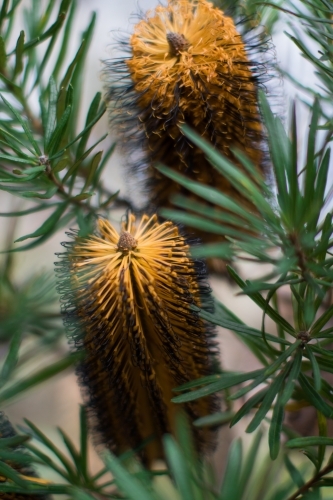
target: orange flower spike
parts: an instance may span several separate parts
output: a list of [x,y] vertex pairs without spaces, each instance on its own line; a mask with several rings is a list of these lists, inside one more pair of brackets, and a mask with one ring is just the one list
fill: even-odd
[[[169,0],[166,6],[160,5],[137,23],[128,44],[129,58],[109,62],[106,74],[110,81],[107,97],[110,103],[110,121],[123,143],[126,153],[130,149],[137,152],[143,148],[141,165],[146,175],[146,185],[147,211],[162,206],[170,206],[170,199],[173,194],[182,192],[194,199],[199,198],[157,171],[153,165],[160,162],[196,181],[212,186],[229,195],[252,210],[257,210],[243,199],[242,193],[233,188],[227,180],[213,168],[199,149],[191,144],[181,131],[180,126],[186,123],[242,168],[231,149],[236,148],[247,154],[259,171],[264,171],[265,161],[263,133],[258,110],[257,91],[260,80],[266,80],[267,71],[263,64],[250,60],[246,46],[232,19],[206,0]],[[205,243],[223,240],[223,236],[195,230]],[[139,169],[137,160],[132,170]]]
[[[86,402],[93,412],[101,442],[118,453],[140,446],[147,438],[154,438],[142,454],[142,458],[149,463],[155,459],[163,457],[161,438],[163,433],[175,431],[175,417],[182,407],[171,402],[172,388],[210,373],[214,352],[211,328],[192,311],[192,304],[201,307],[201,301],[207,302],[207,289],[202,284],[194,263],[189,256],[189,247],[172,222],[159,224],[156,217],[143,216],[136,227],[133,214],[123,226],[120,234],[104,219],[98,219],[95,234],[82,238],[73,233],[74,243],[64,244],[68,250],[62,257],[58,272],[60,279],[59,289],[63,297],[66,322],[78,348],[86,350],[86,357],[79,369],[79,375],[86,394]],[[210,413],[215,405],[214,397],[209,397],[183,406],[191,421]],[[212,434],[206,430],[194,430],[199,450],[204,451],[212,446]]]

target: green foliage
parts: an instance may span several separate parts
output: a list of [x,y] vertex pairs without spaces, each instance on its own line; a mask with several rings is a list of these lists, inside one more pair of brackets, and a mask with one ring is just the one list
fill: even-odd
[[[91,475],[89,471],[87,449],[87,424],[85,411],[81,407],[80,420],[80,449],[76,449],[68,436],[60,428],[59,431],[66,448],[65,454],[30,422],[26,421],[27,427],[22,428],[22,434],[0,439],[0,470],[12,480],[1,484],[1,491],[52,494],[66,494],[73,498],[84,499],[95,498],[95,493],[100,498],[120,498],[115,489],[115,484],[128,500],[156,500],[164,497],[164,489],[157,477],[171,475],[174,481],[174,486],[169,481],[171,499],[188,500],[258,500],[262,498],[272,500],[279,497],[271,496],[271,482],[262,483],[256,492],[256,480],[253,475],[255,467],[258,463],[264,466],[262,458],[257,459],[262,435],[258,432],[253,440],[249,449],[244,453],[241,441],[236,439],[230,449],[223,480],[220,487],[213,486],[216,482],[213,471],[210,466],[201,463],[195,453],[187,423],[181,419],[178,423],[178,442],[172,437],[166,434],[164,442],[169,469],[162,469],[154,471],[147,471],[135,460],[133,454],[127,453],[117,458],[109,452],[102,454],[105,465],[97,474]],[[20,475],[6,462],[13,458],[17,464],[29,463],[43,466],[53,470],[61,479],[61,483],[54,484],[49,482]],[[292,491],[294,487],[293,481],[289,480],[278,492]],[[46,455],[40,448],[40,443],[47,451]]]
[[[32,423],[27,421],[22,434],[0,438],[0,477],[0,493],[61,494],[79,500],[103,498],[209,500],[289,500],[321,498],[321,489],[333,487],[332,437],[327,434],[328,421],[333,419],[333,393],[326,374],[333,373],[332,355],[333,311],[329,296],[333,281],[333,229],[331,209],[332,185],[329,174],[333,119],[331,105],[333,97],[332,32],[333,6],[329,0],[300,0],[299,7],[292,2],[223,1],[219,3],[224,10],[233,7],[236,17],[248,17],[248,27],[260,19],[270,33],[276,28],[280,10],[288,16],[290,37],[314,68],[321,84],[315,88],[304,88],[301,82],[293,82],[307,92],[311,117],[307,137],[301,140],[307,152],[302,165],[296,102],[287,128],[272,112],[265,96],[260,95],[260,107],[267,134],[274,184],[268,185],[257,172],[256,167],[240,152],[234,152],[244,169],[239,169],[187,126],[182,127],[184,134],[203,151],[211,163],[257,210],[251,213],[226,194],[188,178],[162,165],[155,166],[161,172],[203,199],[202,205],[180,194],[173,197],[174,209],[160,210],[163,216],[202,230],[226,236],[225,243],[195,247],[192,252],[195,257],[219,257],[229,261],[228,271],[239,292],[246,295],[262,312],[262,327],[257,329],[247,325],[222,303],[216,301],[214,313],[199,312],[204,319],[232,332],[257,359],[257,370],[224,371],[175,388],[174,403],[181,403],[219,392],[226,408],[193,422],[197,427],[216,427],[246,422],[246,433],[254,433],[247,451],[240,439],[231,444],[221,486],[209,464],[197,457],[187,423],[180,420],[177,437],[164,436],[166,467],[156,471],[147,470],[135,460],[135,450],[117,458],[109,452],[102,455],[106,466],[93,476],[87,463],[89,430],[84,408],[80,413],[80,444],[78,448],[61,429],[58,434],[65,447],[65,452]],[[93,14],[79,41],[74,58],[70,62],[67,56],[77,11],[77,2],[70,0],[58,2],[33,0],[24,4],[26,28],[14,34],[14,20],[21,6],[19,0],[4,0],[0,9],[0,189],[28,203],[25,209],[0,214],[4,217],[30,217],[38,211],[45,214],[42,224],[33,233],[21,235],[13,245],[9,242],[5,261],[0,270],[0,403],[4,405],[73,365],[78,360],[62,348],[63,329],[60,323],[51,278],[37,274],[17,283],[12,274],[14,261],[11,252],[22,251],[41,245],[61,228],[77,225],[81,233],[90,233],[95,215],[129,203],[104,188],[103,173],[115,146],[111,143],[104,152],[97,149],[106,136],[91,144],[92,129],[106,112],[100,91],[95,94],[81,126],[78,116],[82,103],[85,62],[96,20]],[[288,427],[284,419],[285,412],[311,406],[317,411],[318,436],[303,437]],[[46,478],[51,470],[59,476],[54,482],[24,477],[14,463],[42,465]],[[237,263],[248,259],[271,269],[256,279],[246,280],[237,269]],[[279,294],[282,287],[289,289],[293,320],[288,322],[279,306]],[[292,449],[301,450],[308,460],[300,465]],[[219,207],[221,211],[206,208],[205,200]],[[270,458],[259,447],[268,442]],[[267,327],[267,317],[275,324],[275,331]],[[168,495],[159,475],[167,482]],[[314,39],[318,48],[310,48]]]
[[[227,399],[232,403],[246,394],[251,396],[230,419],[232,425],[257,408],[247,428],[247,432],[253,432],[265,418],[275,402],[270,422],[269,439],[271,458],[275,459],[279,452],[284,410],[290,399],[305,401],[329,419],[333,416],[332,396],[322,385],[321,372],[331,372],[331,351],[327,344],[327,336],[332,330],[325,328],[333,313],[333,307],[325,307],[324,300],[332,285],[331,252],[333,227],[331,215],[322,216],[330,189],[328,174],[330,150],[317,149],[320,111],[318,102],[314,103],[308,138],[306,164],[302,169],[302,178],[298,173],[299,164],[297,152],[297,123],[295,109],[292,117],[289,134],[284,131],[281,121],[273,115],[263,94],[261,106],[267,130],[272,162],[276,181],[276,193],[255,174],[255,167],[239,153],[245,172],[234,169],[231,163],[191,130],[184,126],[184,133],[204,151],[212,165],[218,170],[257,207],[257,214],[249,213],[226,196],[196,182],[191,181],[163,166],[157,168],[190,190],[219,206],[228,209],[224,222],[220,224],[214,220],[216,215],[211,213],[211,219],[172,210],[162,210],[163,215],[186,224],[210,231],[212,226],[226,235],[235,260],[249,254],[259,262],[271,264],[272,268],[270,274],[254,281],[243,281],[233,268],[229,267],[230,276],[245,294],[263,311],[262,332],[247,327],[224,307],[217,306],[214,314],[202,314],[205,318],[216,324],[232,330],[247,344],[264,368],[252,372],[236,374],[225,372],[213,379],[197,381],[196,386],[177,388],[182,394],[174,398],[174,402],[190,401],[207,394],[229,389]],[[279,313],[273,300],[281,286],[290,286],[294,313],[294,324],[288,323]],[[277,337],[265,333],[265,316],[269,316],[277,324]],[[235,387],[242,382],[250,382],[240,389]],[[251,395],[263,383],[265,388]],[[250,228],[258,230],[255,234],[249,234]],[[273,257],[276,247],[280,251]],[[191,207],[198,213],[200,208]],[[255,178],[249,178],[246,171]]]
[[[287,3],[291,10],[280,8],[289,14],[293,14],[289,18],[290,27],[293,29],[294,35],[288,33],[288,35],[300,49],[303,56],[306,59],[314,66],[320,85],[313,89],[302,86],[301,83],[297,82],[300,88],[313,95],[320,94],[323,103],[328,103],[333,91],[333,82],[332,84],[333,70],[332,39],[333,39],[332,16],[332,3],[328,0],[310,0],[298,5],[289,0]],[[299,23],[294,22],[298,17],[302,22],[302,31],[301,33]]]
[[231,14],[234,18],[242,20],[243,29],[256,28],[258,24],[262,25],[266,33],[271,35],[279,18],[279,12],[273,7],[283,5],[283,0],[275,0],[271,2],[264,0],[260,2],[256,0],[214,0],[214,3],[224,11]]
[[[71,0],[63,0],[56,13],[56,2],[50,2],[45,6],[40,2],[35,2],[30,10],[25,10],[26,32],[21,31],[13,49],[12,25],[19,2],[13,2],[11,9],[3,3],[2,22],[5,28],[0,43],[0,112],[5,116],[0,125],[0,189],[30,201],[33,205],[21,215],[28,215],[36,211],[48,211],[43,223],[35,232],[18,237],[17,242],[33,239],[28,244],[14,247],[13,251],[29,249],[41,244],[60,228],[66,227],[75,221],[83,226],[92,219],[97,210],[106,209],[115,201],[118,193],[110,193],[102,186],[101,175],[115,146],[110,146],[106,152],[96,151],[96,147],[106,138],[107,133],[92,145],[87,147],[92,129],[106,111],[100,92],[96,94],[88,110],[84,127],[81,131],[78,124],[78,113],[81,107],[85,61],[94,28],[96,15],[92,14],[90,22],[83,33],[75,56],[68,65],[66,55],[77,4]],[[46,69],[58,37],[62,37],[61,47],[50,70]],[[31,94],[37,90],[40,110],[40,115],[33,114]]]
[[[24,434],[0,439],[0,471],[12,480],[1,484],[1,492],[14,492],[35,493],[66,494],[78,498],[86,491],[94,492],[109,498],[115,497],[108,493],[108,488],[113,482],[111,478],[105,479],[108,470],[103,469],[93,476],[89,471],[87,440],[88,439],[87,422],[85,410],[81,407],[80,416],[80,448],[76,449],[70,438],[60,429],[58,430],[66,449],[65,454],[45,435],[34,425],[26,420],[26,426],[23,430]],[[18,465],[27,462],[33,464],[38,464],[51,469],[61,478],[61,483],[53,484],[49,481],[41,480],[37,478],[22,476],[18,476],[14,469],[19,469]],[[14,457],[12,449],[17,447],[18,443],[23,445],[20,450],[16,450]],[[36,443],[43,445],[47,451],[46,455]],[[16,466],[11,466],[14,459]]]
[[[0,342],[2,347],[0,357],[0,400],[2,407],[10,401],[28,390],[68,368],[76,362],[75,356],[65,355],[59,344],[63,338],[63,331],[58,310],[54,282],[52,276],[48,274],[32,276],[19,286],[13,280],[12,274],[15,260],[9,255],[0,271]],[[43,355],[43,364],[39,362],[42,353]],[[39,367],[37,371],[34,366],[38,361]]]

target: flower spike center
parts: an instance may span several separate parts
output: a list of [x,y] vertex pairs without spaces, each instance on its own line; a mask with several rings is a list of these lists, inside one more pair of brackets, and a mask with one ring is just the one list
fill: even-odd
[[125,231],[121,233],[117,246],[117,249],[122,252],[125,253],[135,249],[136,248],[138,243],[136,239],[129,233],[129,232]]
[[166,36],[169,46],[169,52],[170,56],[175,57],[173,56],[179,57],[180,53],[186,51],[189,47],[189,43],[186,39],[183,34],[178,33],[174,32],[169,32]]

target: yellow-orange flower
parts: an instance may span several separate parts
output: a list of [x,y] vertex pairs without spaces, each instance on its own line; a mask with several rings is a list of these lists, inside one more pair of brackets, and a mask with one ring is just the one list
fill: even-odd
[[[177,183],[165,178],[153,168],[154,162],[160,162],[204,184],[211,185],[243,202],[242,194],[231,187],[229,182],[212,167],[198,148],[192,146],[178,127],[185,122],[211,142],[222,152],[239,164],[230,148],[238,148],[250,158],[259,170],[263,170],[264,156],[262,150],[263,136],[259,117],[257,101],[258,71],[262,66],[250,61],[245,45],[232,19],[206,0],[169,0],[166,6],[159,5],[154,11],[148,13],[135,27],[129,42],[129,57],[121,61],[110,62],[107,71],[110,81],[108,96],[111,107],[111,121],[122,138],[126,150],[138,144],[144,148],[143,164],[147,175],[147,198],[153,206],[167,206],[172,194],[184,190]],[[220,236],[198,233],[206,241],[214,241]],[[134,168],[139,168],[136,161]]]
[[[156,106],[158,114],[168,116],[175,103],[175,93],[178,89],[181,95],[178,103],[180,118],[184,120],[186,112],[194,116],[193,126],[198,126],[205,117],[202,111],[205,107],[204,96],[214,101],[216,118],[232,119],[225,106],[233,105],[240,113],[245,104],[242,92],[253,93],[253,80],[244,44],[231,18],[224,15],[222,11],[205,0],[169,0],[167,7],[159,5],[153,13],[148,13],[146,19],[142,20],[136,25],[130,41],[132,56],[127,62],[136,91],[141,93],[140,101],[141,107],[150,106],[154,110],[153,102]],[[252,102],[246,102],[245,112],[257,114],[256,100],[252,97]],[[207,84],[212,88],[204,88]]]
[[[79,370],[82,384],[86,388],[88,404],[93,410],[102,442],[119,453],[129,448],[138,448],[148,437],[153,439],[146,447],[142,457],[149,462],[163,456],[161,437],[166,432],[174,432],[176,415],[181,407],[171,402],[173,387],[210,373],[212,349],[209,328],[192,309],[192,305],[201,307],[202,300],[207,301],[207,293],[193,261],[189,257],[188,246],[172,222],[158,223],[156,217],[143,216],[137,225],[133,214],[123,226],[120,235],[106,219],[98,219],[96,233],[85,237],[74,236],[74,242],[66,245],[68,249],[60,265],[60,290],[63,295],[64,309],[77,346],[85,348],[87,355]],[[183,406],[191,420],[207,414],[212,410],[213,398],[206,398]],[[198,448],[202,450],[209,448],[211,437],[206,431],[196,431]]]

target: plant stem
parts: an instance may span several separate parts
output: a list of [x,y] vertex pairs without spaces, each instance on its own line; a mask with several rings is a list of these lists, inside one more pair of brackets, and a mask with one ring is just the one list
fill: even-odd
[[305,493],[306,492],[317,483],[318,483],[321,478],[327,474],[333,471],[333,463],[330,462],[329,464],[316,474],[307,482],[301,487],[291,496],[286,500],[297,500],[300,495]]

